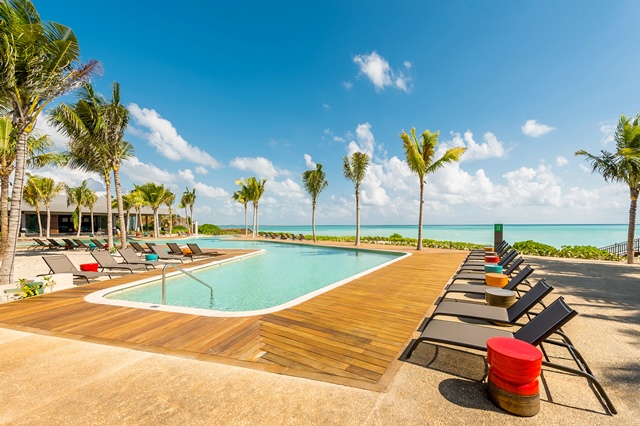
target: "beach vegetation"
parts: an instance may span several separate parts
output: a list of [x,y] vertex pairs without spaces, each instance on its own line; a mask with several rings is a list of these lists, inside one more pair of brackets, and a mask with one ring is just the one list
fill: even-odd
[[204,224],[199,226],[198,227],[198,232],[199,234],[210,235],[219,235],[223,234],[223,233],[222,229],[215,225],[211,224]]
[[69,138],[69,164],[75,168],[100,174],[105,182],[108,223],[108,243],[113,247],[113,233],[111,219],[111,174],[113,174],[118,210],[118,220],[120,224],[121,247],[126,247],[126,234],[120,175],[120,167],[123,161],[133,156],[133,146],[128,142],[124,141],[124,132],[129,121],[129,113],[125,106],[120,103],[120,85],[114,81],[111,101],[107,101],[102,95],[96,93],[91,83],[84,83],[80,89],[77,103],[70,105],[62,103],[52,110],[49,117],[49,122]]
[[82,181],[81,186],[71,187],[65,184],[65,188],[67,196],[67,206],[74,206],[76,207],[72,216],[74,227],[77,231],[77,236],[80,237],[82,218],[82,207],[87,206],[89,198],[94,194],[93,191],[88,188],[86,179]]
[[[11,121],[11,117],[5,113],[0,113],[0,229],[4,230],[8,230],[9,214],[9,210],[8,203],[9,199],[10,177],[14,172],[16,165],[17,134]],[[26,165],[31,168],[39,168],[48,165],[63,165],[65,161],[63,154],[53,151],[54,144],[50,137],[37,131],[33,131],[27,138],[26,155]],[[2,232],[0,239],[0,257],[7,246],[7,232]],[[40,229],[40,237],[42,237],[42,232]]]
[[8,235],[0,269],[1,283],[13,283],[14,258],[21,215],[22,196],[25,180],[27,145],[27,139],[34,129],[37,119],[44,109],[55,99],[74,90],[101,68],[98,61],[90,60],[83,64],[79,63],[80,55],[79,43],[73,31],[64,25],[54,22],[42,22],[31,0],[5,0],[0,3],[0,106],[7,111],[11,118],[16,136],[16,152],[14,181],[11,197],[12,201],[8,225],[2,232]]
[[188,234],[191,235],[193,227],[193,211],[195,203],[196,197],[196,187],[191,190],[187,187],[186,188],[181,197],[181,201],[179,207],[185,209],[185,218],[187,222]]
[[459,161],[461,155],[466,151],[466,147],[455,147],[447,149],[440,159],[435,160],[436,148],[438,141],[439,131],[432,133],[428,130],[424,130],[419,141],[414,127],[409,134],[403,131],[400,135],[403,145],[405,151],[406,159],[409,169],[417,175],[419,179],[419,218],[417,246],[417,250],[422,250],[422,239],[423,210],[424,202],[424,186],[426,183],[425,176],[443,168],[446,164]]
[[265,187],[267,180],[265,179],[259,180],[255,177],[249,177],[246,181],[242,179],[236,180],[236,184],[241,186],[240,192],[253,204],[253,209],[252,239],[258,235],[258,211],[259,201],[264,193]]
[[593,155],[584,150],[577,151],[574,155],[586,157],[592,168],[592,172],[600,173],[607,182],[617,182],[626,184],[629,189],[630,202],[629,213],[627,247],[627,263],[634,264],[634,245],[636,221],[637,203],[640,192],[640,115],[630,118],[621,115],[614,134],[614,139],[616,146],[616,152],[601,151],[601,155]]
[[149,182],[142,185],[134,185],[137,192],[138,191],[145,205],[149,206],[153,212],[153,237],[157,239],[159,236],[159,218],[158,211],[161,205],[165,204],[165,201],[169,191],[161,184],[159,185],[153,182]]
[[237,180],[236,183],[241,185],[241,189],[234,192],[231,199],[243,205],[244,209],[245,229],[245,235],[249,234],[248,233],[248,218],[247,216],[248,204],[250,200],[249,188],[240,181]]
[[343,174],[345,178],[353,182],[355,191],[356,211],[356,228],[355,245],[359,246],[361,241],[360,236],[360,186],[363,179],[370,164],[370,157],[368,154],[361,152],[355,152],[351,155],[351,159],[347,156],[343,157]]
[[31,200],[37,200],[36,213],[38,216],[38,222],[40,230],[40,237],[42,237],[42,225],[40,219],[39,206],[40,201],[44,204],[46,211],[46,238],[50,238],[50,233],[51,211],[50,207],[55,197],[65,189],[65,184],[61,182],[57,183],[51,178],[34,175],[27,173],[28,179],[25,188],[24,198],[30,205],[34,205]]
[[530,240],[513,243],[513,248],[523,255],[529,255],[553,257],[572,258],[598,260],[618,261],[620,257],[605,250],[600,249],[594,246],[562,246],[560,250],[552,246]]
[[317,203],[317,199],[320,193],[328,186],[328,182],[326,178],[326,174],[322,169],[322,164],[316,164],[316,168],[303,172],[302,176],[303,186],[312,199],[312,231],[313,241],[316,242],[315,221],[315,212]]
[[[173,231],[173,205],[175,202],[176,197],[174,193],[168,189],[166,191],[164,203],[167,206],[169,214],[168,227],[169,225],[169,232],[168,230],[169,235],[172,235]],[[128,220],[127,218],[127,222],[128,224]]]

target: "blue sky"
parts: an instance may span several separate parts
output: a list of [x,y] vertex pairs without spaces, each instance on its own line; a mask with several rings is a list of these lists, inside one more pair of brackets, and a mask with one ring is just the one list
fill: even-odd
[[[133,115],[125,138],[135,146],[135,157],[122,166],[125,190],[149,181],[167,184],[179,197],[186,187],[196,188],[196,218],[200,223],[243,224],[243,207],[229,200],[237,179],[253,176],[268,179],[260,208],[261,224],[310,224],[311,204],[301,185],[301,173],[321,162],[330,185],[319,197],[316,224],[351,224],[355,222],[354,186],[342,177],[342,157],[358,149],[372,154],[372,164],[362,186],[362,224],[417,224],[418,180],[407,168],[399,135],[402,130],[440,130],[440,148],[464,145],[469,149],[460,162],[429,176],[425,199],[425,224],[525,223],[626,223],[628,218],[628,188],[606,183],[572,153],[582,148],[594,153],[614,147],[610,137],[621,113],[631,117],[640,112],[638,74],[640,59],[634,52],[640,33],[636,20],[640,7],[637,1],[470,1],[424,2],[418,1],[224,2],[111,1],[107,3],[68,0],[53,2],[34,0],[42,19],[60,22],[72,28],[79,39],[83,59],[100,59],[105,72],[93,81],[98,91],[109,97],[113,81],[120,82],[122,99]],[[73,185],[88,177],[94,190],[104,191],[99,178],[75,170],[37,170]],[[38,127],[51,133],[59,147],[66,143],[40,119]]]

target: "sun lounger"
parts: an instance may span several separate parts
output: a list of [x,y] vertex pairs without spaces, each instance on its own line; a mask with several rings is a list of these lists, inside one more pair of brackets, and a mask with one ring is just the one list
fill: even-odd
[[96,245],[96,250],[107,250],[107,247],[101,242],[97,239],[90,239],[91,242]]
[[148,254],[153,253],[150,249],[146,249],[141,246],[138,242],[129,242],[129,243],[134,250],[139,254],[141,255],[144,254]]
[[187,245],[191,251],[192,252],[192,256],[219,256],[219,253],[216,251],[210,251],[206,252],[201,249],[198,245],[199,244],[192,243],[188,243]]
[[76,248],[79,248],[87,250],[91,250],[92,248],[92,247],[84,243],[82,240],[78,239],[73,239],[73,240],[77,245],[78,247]]
[[159,260],[163,260],[172,262],[175,261],[179,261],[182,263],[185,261],[183,260],[188,258],[184,256],[172,255],[166,252],[165,249],[154,244],[150,247],[153,251],[155,253],[158,255]]
[[127,264],[136,265],[144,265],[148,270],[150,266],[155,269],[158,262],[146,261],[140,259],[132,248],[125,248],[123,249],[118,249],[119,254],[121,255],[123,259]]
[[135,265],[118,263],[113,256],[109,252],[103,252],[95,251],[90,253],[98,263],[102,271],[106,269],[114,269],[127,270],[132,274],[136,271],[140,271],[147,270],[145,265]]
[[51,248],[62,249],[64,249],[68,248],[66,246],[61,244],[57,241],[51,238],[46,239],[51,243]]
[[303,234],[299,234],[299,240],[305,240],[305,236]]
[[437,316],[452,316],[462,318],[468,318],[493,322],[505,323],[515,325],[518,320],[553,290],[553,287],[547,284],[544,280],[541,280],[528,291],[509,308],[483,305],[475,303],[470,303],[447,301],[440,302],[431,316],[430,320]]
[[[486,289],[495,288],[495,287],[477,284],[455,284],[451,283],[445,290],[444,297],[449,293],[459,293],[480,294],[484,294]],[[514,291],[521,283],[525,282],[526,278],[533,272],[533,268],[527,265],[502,288]]]
[[[476,281],[480,281],[484,282],[486,274],[484,272],[476,271],[478,272],[470,271],[461,271],[455,275],[452,279],[452,283],[457,280]],[[517,269],[524,261],[525,259],[519,258],[506,269],[503,274],[509,276],[513,274]]]
[[177,243],[170,242],[166,243],[166,244],[169,249],[169,253],[174,255],[178,255],[182,256],[183,255],[183,251]]
[[68,249],[75,249],[80,247],[75,243],[75,242],[70,239],[66,238],[63,238],[62,240],[65,244],[65,248]]
[[[410,358],[417,346],[422,342],[432,342],[462,347],[486,352],[486,342],[489,338],[496,337],[515,338],[536,346],[547,344],[563,347],[567,349],[579,368],[577,369],[550,362],[546,356],[542,363],[543,367],[547,367],[574,374],[587,379],[595,387],[594,392],[604,400],[611,413],[616,414],[617,412],[611,401],[582,356],[565,335],[559,331],[561,327],[578,314],[564,302],[564,298],[560,297],[537,315],[532,320],[515,332],[486,327],[478,325],[439,320],[432,320],[417,339],[412,340],[400,358],[405,360]],[[563,337],[563,341],[547,339],[555,333]]]
[[46,243],[40,239],[36,238],[33,238],[33,239],[36,243],[36,245],[33,245],[27,248],[27,250],[32,249],[36,250],[37,249],[39,248],[43,250],[46,248],[46,249],[50,249],[53,248],[51,244],[50,243]]
[[71,273],[75,277],[85,279],[89,283],[91,279],[108,276],[110,278],[113,276],[121,276],[121,274],[110,272],[97,272],[79,271],[72,263],[66,255],[48,255],[42,257],[44,261],[50,269],[49,273],[36,275],[39,276],[43,276],[53,274]]
[[[475,270],[479,271],[483,271],[485,263],[483,258],[483,262],[474,261],[470,261],[463,263],[458,270],[458,272],[467,270],[471,271]],[[508,267],[511,262],[517,257],[518,253],[516,250],[510,250],[502,259],[501,257],[500,261],[496,264],[504,268]]]

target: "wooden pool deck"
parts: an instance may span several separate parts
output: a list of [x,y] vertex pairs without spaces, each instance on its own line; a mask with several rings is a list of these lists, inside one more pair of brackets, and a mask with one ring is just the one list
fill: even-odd
[[[145,351],[239,366],[379,391],[385,390],[400,365],[398,358],[447,281],[466,254],[460,251],[426,249],[421,252],[405,248],[410,256],[293,307],[272,314],[235,318],[210,317],[88,303],[83,299],[87,294],[148,276],[159,275],[159,270],[103,281],[0,305],[0,327],[87,341]],[[226,250],[224,257],[233,257],[248,250]]]

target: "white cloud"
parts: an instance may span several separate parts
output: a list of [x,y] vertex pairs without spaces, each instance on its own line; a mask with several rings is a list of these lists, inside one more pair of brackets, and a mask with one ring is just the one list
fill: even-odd
[[332,140],[338,142],[345,142],[347,141],[343,138],[338,136],[334,136]]
[[142,184],[151,181],[161,184],[168,184],[175,181],[175,176],[171,173],[165,170],[160,169],[154,165],[141,162],[138,158],[134,156],[126,160],[122,164],[121,171],[130,178],[132,179],[133,183]]
[[[83,180],[88,180],[89,186],[93,189],[97,187],[104,188],[104,182],[102,178],[98,173],[88,172],[79,169],[75,169],[68,167],[51,167],[47,166],[42,168],[33,170],[27,168],[27,172],[36,175],[53,179],[56,183],[65,183],[72,187],[81,185]],[[93,186],[90,182],[94,182]]]
[[289,174],[290,173],[286,170],[277,169],[270,160],[263,157],[237,157],[230,162],[230,166],[243,171],[247,170],[256,174],[261,178],[273,179],[275,177]]
[[588,168],[588,167],[581,163],[580,162],[579,166],[582,171],[586,173],[591,173],[592,171],[592,169]]
[[60,151],[64,151],[68,149],[68,137],[59,132],[55,127],[51,126],[48,122],[48,114],[44,114],[37,120],[36,129],[44,134],[48,134],[55,146],[55,150]]
[[346,82],[342,82],[343,87],[344,87],[348,90],[352,89],[353,87],[353,83],[349,81],[344,81]]
[[221,188],[211,186],[200,182],[193,183],[197,195],[201,195],[205,197],[217,199],[226,199],[230,198],[230,194],[225,190]]
[[351,141],[347,147],[348,155],[349,156],[358,151],[363,152],[367,154],[371,157],[373,154],[375,147],[375,140],[373,135],[371,131],[371,124],[367,123],[363,123],[358,125],[356,129],[356,137],[357,141]]
[[193,173],[190,169],[187,169],[183,170],[179,170],[178,173],[181,178],[185,180],[190,182],[194,181],[194,177]]
[[315,169],[316,167],[316,163],[312,161],[312,157],[308,154],[305,153],[304,156],[306,167],[311,169]]
[[540,123],[536,120],[531,119],[526,121],[522,128],[522,132],[527,136],[536,138],[541,136],[554,130],[554,128],[544,124]]
[[560,167],[567,165],[569,161],[568,160],[566,157],[562,156],[558,156],[556,159],[556,165]]
[[[388,62],[374,51],[370,54],[356,55],[353,60],[360,68],[360,74],[366,75],[378,91],[383,89],[388,86],[397,88],[406,92],[409,90],[408,85],[411,80],[400,71],[396,71],[392,70]],[[406,68],[407,62],[404,63]]]
[[331,108],[329,104],[325,103],[323,103],[322,106],[325,110],[329,110]]
[[412,63],[408,61],[404,61],[403,64],[406,69],[410,69],[412,67]]
[[204,175],[206,175],[208,174],[208,170],[204,167],[200,166],[197,166],[195,169],[196,173]]
[[602,142],[605,145],[609,144],[614,142],[614,136],[617,125],[617,122],[614,120],[608,120],[610,121],[600,122],[600,131],[603,137]]
[[484,143],[478,143],[474,140],[472,131],[467,130],[462,137],[457,131],[449,133],[454,137],[450,140],[438,145],[438,158],[444,153],[446,149],[453,147],[466,147],[467,149],[464,154],[459,158],[461,162],[481,159],[494,158],[502,158],[506,157],[506,151],[502,142],[498,140],[496,136],[490,132],[486,132],[483,136]]
[[275,181],[277,180],[268,181],[265,185],[265,195],[274,194],[280,197],[288,198],[301,198],[305,197],[305,193],[301,185],[289,178],[288,178],[283,181]]
[[139,128],[130,125],[128,131],[137,136],[144,139],[162,155],[167,158],[174,161],[185,160],[198,164],[213,168],[217,168],[221,167],[220,163],[214,158],[206,152],[197,147],[191,145],[179,135],[177,131],[170,121],[163,118],[153,109],[141,108],[133,102],[128,108],[136,124]]

